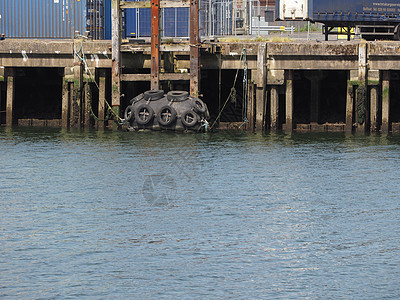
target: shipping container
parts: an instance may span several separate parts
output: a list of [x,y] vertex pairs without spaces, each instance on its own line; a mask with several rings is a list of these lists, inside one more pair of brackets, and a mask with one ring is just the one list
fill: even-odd
[[375,21],[386,21],[394,19],[400,20],[400,0],[394,0],[382,2],[378,2],[374,0],[351,1],[345,0],[338,0],[334,1],[330,0],[276,0],[277,15],[278,19],[284,20],[287,19],[291,20],[298,19],[318,21],[352,21],[356,22]]
[[[161,36],[166,37],[189,37],[189,8],[165,8],[160,11],[161,23]],[[124,31],[125,37],[130,38],[151,37],[151,12],[150,8],[142,8],[140,9],[125,9],[125,26]]]
[[189,37],[189,8],[164,8],[163,11],[162,23],[163,25],[163,36],[168,37]]
[[360,0],[356,1],[340,0],[333,1],[331,0],[276,0],[276,16],[278,20],[308,20],[325,24],[324,31],[325,35],[331,34],[331,30],[335,27],[347,27],[350,34],[350,27],[356,27],[362,37],[369,39],[386,38],[400,39],[400,0],[387,0],[383,2],[372,0]]
[[74,31],[78,31],[83,35],[86,29],[86,11],[85,13],[86,4],[86,0],[0,0],[0,33],[5,34],[6,38],[49,38],[53,39],[64,38],[74,38]]
[[111,0],[86,0],[86,31],[88,31],[91,38],[96,40],[100,40],[104,39],[109,40],[111,39],[111,32],[112,28],[111,21]]

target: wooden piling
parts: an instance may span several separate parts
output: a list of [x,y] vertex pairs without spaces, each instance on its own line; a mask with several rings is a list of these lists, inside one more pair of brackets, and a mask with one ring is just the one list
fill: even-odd
[[293,97],[293,70],[286,70],[286,116],[285,131],[288,132],[292,132],[293,130],[293,104],[294,106]]
[[[248,84],[247,106],[247,116],[246,116],[249,123],[248,124],[247,129],[250,130],[254,130],[255,126],[255,101],[256,103],[254,96],[255,85],[253,83],[249,83],[251,84]],[[252,75],[253,73],[255,71],[252,71]]]
[[88,82],[85,83],[84,94],[84,101],[85,99],[84,111],[83,116],[84,114],[84,127],[87,129],[91,128],[90,127],[90,110],[92,99],[92,95],[91,84]]
[[270,99],[271,97],[270,104],[270,117],[271,123],[270,125],[271,131],[277,131],[279,128],[279,99],[278,86],[271,86]]
[[67,128],[69,124],[69,83],[67,79],[64,74],[62,88],[62,126],[63,128]]
[[369,118],[367,112],[368,108],[367,89],[367,44],[364,40],[359,44],[358,65],[358,85],[356,91],[355,98],[357,111],[356,109],[356,121],[357,125],[356,130],[357,132],[364,133],[367,129],[367,125]]
[[160,61],[160,25],[159,21],[160,17],[160,0],[151,0],[151,90],[159,90],[159,83]]
[[200,64],[199,62],[200,58],[199,53],[200,55],[199,26],[199,0],[191,0],[190,3],[190,64],[190,95],[193,97],[199,97],[200,72]]
[[369,70],[368,75],[368,84],[370,87],[370,132],[374,132],[378,131],[379,127],[378,120],[378,102],[379,104],[378,95],[378,91],[380,80],[380,74],[379,70]]
[[120,79],[121,57],[121,52],[120,48],[121,42],[120,28],[121,30],[120,21],[120,0],[112,0],[112,10],[111,14],[112,22],[112,69],[111,74],[112,87],[111,91],[112,95],[112,99],[111,104],[115,114],[119,116],[120,112],[119,110],[120,106],[120,98],[121,92]]
[[10,127],[13,125],[13,108],[15,96],[15,70],[12,68],[8,69],[7,70],[7,87],[6,108],[6,125]]
[[384,133],[388,133],[390,129],[390,120],[389,116],[390,114],[390,71],[386,70],[382,72],[382,121],[382,132]]
[[267,47],[265,43],[261,43],[258,47],[257,60],[257,67],[256,90],[256,130],[260,131],[265,129],[265,117],[266,103],[265,99],[266,91],[266,50]]
[[99,120],[96,121],[96,127],[103,130],[105,127],[104,121],[105,117],[105,111],[106,87],[106,78],[105,71],[106,70],[102,69],[99,72],[99,89],[98,110],[98,116],[97,116]]
[[352,73],[350,70],[347,84],[346,105],[346,110],[345,123],[346,121],[345,128],[345,132],[351,133],[353,130],[353,120],[354,100],[354,89],[352,81]]

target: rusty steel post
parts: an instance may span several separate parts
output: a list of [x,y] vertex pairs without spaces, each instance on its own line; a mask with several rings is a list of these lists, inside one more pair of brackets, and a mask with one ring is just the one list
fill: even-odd
[[112,0],[112,73],[112,107],[115,113],[115,114],[119,115],[120,101],[120,97],[121,93],[120,90],[120,79],[121,57],[120,47],[121,43],[120,20],[120,0]]
[[151,90],[159,90],[159,77],[160,55],[159,47],[160,45],[159,24],[160,10],[160,0],[152,0],[151,3]]
[[199,62],[200,57],[199,56],[200,49],[199,40],[199,0],[191,0],[190,7],[190,95],[197,98],[199,95],[200,69]]

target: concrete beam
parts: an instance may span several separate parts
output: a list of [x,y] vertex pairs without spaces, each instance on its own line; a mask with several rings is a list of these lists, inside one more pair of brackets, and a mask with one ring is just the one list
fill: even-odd
[[267,75],[267,85],[284,85],[285,83],[285,71],[283,70],[279,70],[269,69]]
[[[160,73],[159,76],[160,81],[186,81],[190,80],[190,74],[188,73]],[[150,81],[151,79],[151,75],[149,74],[121,74],[121,81],[131,82],[144,81]]]
[[358,42],[343,43],[331,42],[326,42],[322,43],[313,41],[311,42],[305,42],[301,41],[297,42],[294,42],[287,43],[268,43],[268,56],[293,56],[305,58],[306,57],[346,57],[358,57]]

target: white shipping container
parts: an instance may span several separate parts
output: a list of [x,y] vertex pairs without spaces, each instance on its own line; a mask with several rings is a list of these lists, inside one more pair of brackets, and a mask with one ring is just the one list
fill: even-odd
[[277,0],[278,5],[277,6],[278,10],[278,14],[277,18],[281,20],[303,20],[308,19],[308,0]]

